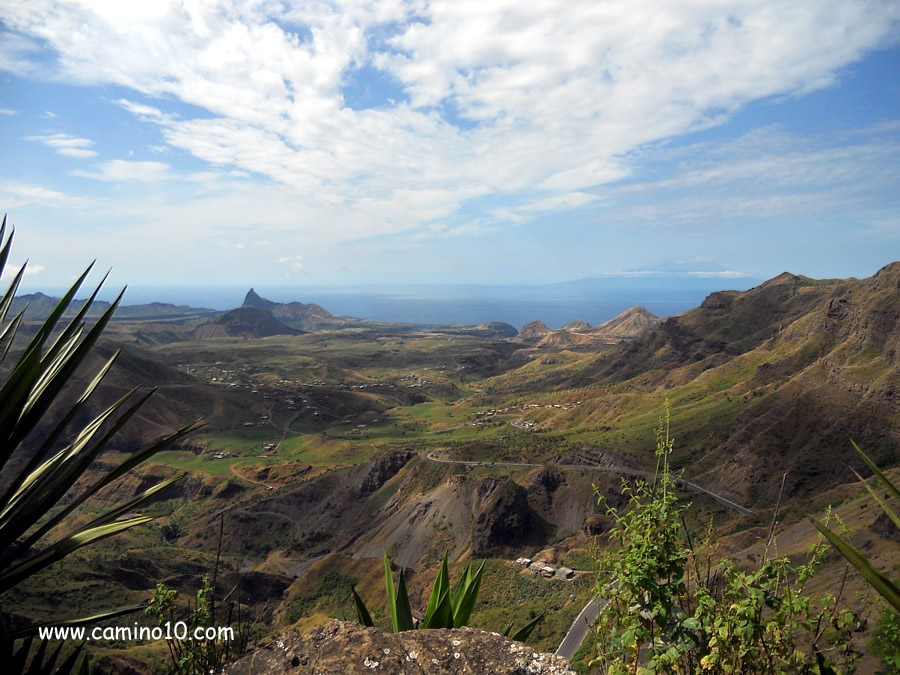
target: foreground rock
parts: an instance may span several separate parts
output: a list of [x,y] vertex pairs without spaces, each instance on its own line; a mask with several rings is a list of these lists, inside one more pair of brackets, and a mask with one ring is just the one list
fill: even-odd
[[334,621],[326,626],[315,629],[308,635],[285,633],[268,645],[224,668],[225,675],[248,675],[290,673],[340,674],[371,673],[466,673],[499,675],[508,674],[573,674],[564,658],[536,652],[527,645],[509,640],[494,633],[466,628],[450,630],[417,630],[393,634],[347,622]]

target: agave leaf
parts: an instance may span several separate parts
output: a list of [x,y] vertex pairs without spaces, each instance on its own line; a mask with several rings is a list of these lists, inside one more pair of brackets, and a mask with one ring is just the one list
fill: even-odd
[[[2,299],[0,299],[0,325],[4,322],[6,318],[13,299],[23,277],[26,267],[24,263],[13,279]],[[4,250],[4,255],[6,254],[9,244],[8,242]],[[0,273],[2,273],[2,266],[0,266]]]
[[471,560],[467,562],[467,563],[461,575],[454,586],[451,597],[451,602],[454,615],[457,610],[464,591],[467,585],[471,584]]
[[449,594],[449,575],[447,557],[447,552],[445,552],[440,569],[435,580],[432,591],[423,620],[423,627],[430,628],[431,618],[445,594]]
[[206,425],[203,421],[197,420],[185,426],[173,433],[132,454],[124,461],[81,494],[73,503],[80,504],[90,496],[111,483],[138,465],[142,463],[177,440],[194,431]]
[[[24,273],[27,264],[23,264],[18,271],[3,297],[0,301],[0,325],[5,321],[7,313]],[[5,269],[15,232],[11,232],[9,237],[3,245],[0,251],[0,276]],[[2,225],[0,225],[0,242],[2,242],[5,233],[6,225],[6,215],[4,215]]]
[[887,504],[858,472],[851,468],[851,469],[866,489],[893,522],[897,528],[900,528],[900,516]]
[[25,673],[25,675],[52,675],[52,670],[46,667],[44,661],[47,648],[49,645],[49,641],[41,641],[35,654],[31,661],[29,668]]
[[21,486],[13,495],[0,515],[0,543],[8,545],[35,524],[68,490],[94,459],[112,435],[122,427],[150,394],[146,395],[116,420],[107,433],[102,436],[100,441],[91,445],[92,440],[104,424],[137,390],[133,389],[94,420],[83,430],[72,444],[44,463],[25,478]]
[[484,563],[483,561],[477,572],[474,576],[468,577],[458,604],[454,611],[453,620],[454,627],[460,627],[465,626],[468,622],[475,605],[479,591],[484,569]]
[[3,443],[13,432],[22,406],[34,381],[40,373],[40,361],[38,352],[31,351],[26,353],[21,357],[7,380],[0,391],[0,401],[4,402],[0,410],[0,470],[5,465],[15,448],[9,447]]
[[[52,359],[56,356],[58,345],[67,340],[70,335],[84,325],[84,321],[96,298],[99,292],[109,275],[108,270],[88,298],[83,303],[81,309],[77,311],[75,315],[50,346],[45,355],[45,359]],[[124,287],[113,303],[103,314],[114,312],[124,294],[125,290]],[[98,324],[102,318],[102,314],[100,319],[98,319]]]
[[31,545],[58,524],[90,497],[135,467],[180,438],[205,425],[198,420],[183,427],[172,434],[132,454],[123,462],[88,488],[82,491],[64,508],[56,514],[31,535],[17,551],[21,551]]
[[2,352],[0,350],[0,362],[4,361],[14,341],[24,316],[25,311],[24,307],[13,319],[10,323],[5,326],[0,334],[0,340],[3,344]]
[[[87,653],[84,653],[79,667],[77,675],[91,675],[92,670],[90,664],[89,658]],[[83,646],[82,644],[79,648],[79,653]],[[77,658],[77,651],[75,657]],[[74,658],[72,662],[74,665]]]
[[83,527],[86,529],[100,526],[113,521],[120,517],[133,511],[142,504],[158,493],[175,483],[183,479],[187,474],[182,473],[165,480],[151,487],[127,501],[91,521]]
[[399,631],[413,630],[415,627],[412,615],[410,602],[408,596],[403,570],[401,568],[397,587],[396,606],[397,625]]
[[29,433],[80,364],[103,330],[122,297],[122,293],[92,328],[83,342],[76,347],[75,342],[81,331],[81,319],[85,315],[99,290],[99,285],[74,319],[60,334],[47,353],[41,356],[41,349],[56,323],[71,301],[74,294],[92,267],[93,262],[61,300],[30,343],[12,374],[0,392],[0,398],[5,404],[0,419],[0,438],[6,439],[0,457],[0,467],[5,463],[18,444]]
[[[47,660],[42,665],[42,672],[52,675],[54,672],[54,668],[65,642],[60,641],[56,648]],[[58,671],[61,675],[66,671]]]
[[73,442],[48,459],[43,462],[22,480],[21,485],[10,499],[9,504],[0,515],[0,525],[4,522],[7,513],[13,505],[21,502],[27,497],[38,494],[45,500],[51,499],[48,493],[52,491],[61,497],[72,485],[72,477],[80,475],[99,453],[108,441],[136,412],[152,393],[152,389],[118,417],[106,432],[94,443],[93,439],[111,418],[136,392],[136,388],[130,391],[104,411],[81,430]]
[[882,574],[873,568],[869,562],[858,551],[820,522],[810,519],[813,524],[848,561],[861,572],[868,583],[898,611],[900,611],[900,589]]
[[351,590],[357,612],[359,624],[369,627],[374,627],[374,623],[368,610],[364,602],[357,592],[355,588],[351,586]]
[[[0,392],[0,398],[7,406],[13,401],[18,401],[22,394],[23,382],[26,392],[30,389],[31,381],[26,376],[32,374],[35,364],[40,362],[41,358],[40,354],[44,343],[54,329],[57,322],[73,299],[75,294],[94,265],[92,262],[70,288],[44,322],[24,351],[23,355],[19,362]],[[5,427],[9,416],[14,411],[5,411],[0,418],[0,430]]]
[[502,631],[501,634],[505,637],[509,637],[510,634],[512,630],[513,624],[513,620],[510,620]]
[[141,611],[147,608],[146,602],[141,604],[131,605],[125,606],[91,615],[62,621],[55,621],[50,624],[36,624],[10,631],[10,635],[11,639],[28,639],[38,634],[39,630],[47,625],[51,625],[55,627],[76,627],[90,624],[102,621],[107,621],[125,615]]
[[32,646],[34,639],[33,637],[27,637],[24,640],[22,645],[14,653],[10,665],[10,672],[15,673],[19,673],[24,672],[24,668]]
[[[0,251],[0,275],[1,275],[7,261],[9,249],[11,245],[11,241],[15,232],[11,232],[9,240],[8,239],[1,253]],[[7,218],[7,214],[4,214],[2,221],[0,224],[0,241],[1,243],[5,235]]]
[[872,471],[875,476],[887,487],[895,499],[900,499],[900,491],[883,473],[877,466],[859,447],[851,438],[851,443],[856,451]]
[[523,642],[527,640],[530,635],[539,622],[544,618],[544,613],[542,613],[530,621],[512,635],[511,640]]
[[32,659],[31,664],[25,675],[41,675],[46,671],[43,665],[45,655],[48,645],[48,641],[44,640],[39,643],[37,651]]
[[[80,432],[73,443],[65,447],[28,474],[23,477],[19,476],[15,481],[21,484],[14,490],[10,490],[11,496],[4,499],[5,503],[0,515],[0,533],[4,539],[13,539],[21,533],[10,534],[11,530],[8,522],[16,512],[15,508],[37,508],[40,494],[37,490],[41,485],[46,483],[60,467],[72,469],[75,463],[70,459],[79,453],[87,445],[103,424],[133,392],[133,391],[118,401],[96,418]],[[68,468],[64,463],[69,460]],[[29,503],[26,497],[32,497]]]
[[154,518],[150,516],[137,516],[126,520],[107,524],[86,530],[82,530],[53,544],[38,554],[16,565],[7,568],[0,577],[0,594],[4,593],[21,581],[36,573],[82,547],[116,534],[132,527],[152,521]]
[[33,471],[38,464],[50,451],[64,431],[84,406],[87,401],[105,377],[122,350],[116,350],[112,356],[97,373],[79,398],[68,410],[60,421],[44,440],[41,447],[33,456],[20,475],[20,479],[13,483],[11,492],[17,490],[22,479]]
[[383,558],[385,573],[385,582],[388,605],[390,611],[392,623],[392,628],[393,632],[399,632],[395,591],[391,571],[390,562],[385,551],[383,551]]
[[423,621],[422,628],[430,629],[453,628],[453,619],[452,604],[449,591],[448,589],[441,597],[434,611],[428,619]]
[[88,655],[83,650],[85,645],[83,641],[63,662],[57,671],[61,675],[67,673],[74,673],[79,657],[81,657],[81,664],[78,669],[78,675],[90,675],[90,669]]
[[122,292],[105,313],[101,316],[81,342],[68,353],[58,367],[53,378],[41,383],[30,396],[15,427],[14,433],[10,437],[8,442],[13,448],[31,431],[84,360],[104,329],[122,298]]

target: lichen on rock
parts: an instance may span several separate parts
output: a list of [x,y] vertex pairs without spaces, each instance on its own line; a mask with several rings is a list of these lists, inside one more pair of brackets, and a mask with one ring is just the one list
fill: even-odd
[[511,641],[495,633],[468,628],[408,631],[394,634],[348,622],[333,621],[327,625],[315,629],[306,635],[292,632],[285,633],[269,644],[233,662],[223,670],[224,675],[247,675],[308,673],[317,675],[369,673],[413,674],[456,673],[503,675],[522,675],[529,674],[566,675],[574,673],[564,658],[549,654],[536,652],[525,644]]

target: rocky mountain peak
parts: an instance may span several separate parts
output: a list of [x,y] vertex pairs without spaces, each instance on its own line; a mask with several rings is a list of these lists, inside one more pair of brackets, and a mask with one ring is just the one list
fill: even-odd
[[540,320],[536,320],[523,326],[519,334],[519,339],[539,339],[552,332],[546,324]]
[[247,307],[251,307],[259,309],[270,310],[278,305],[278,303],[273,302],[258,295],[252,287],[246,295],[242,306]]

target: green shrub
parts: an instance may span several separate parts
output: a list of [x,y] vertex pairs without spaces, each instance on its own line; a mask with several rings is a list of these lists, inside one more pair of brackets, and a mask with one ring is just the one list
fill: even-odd
[[[398,632],[420,628],[457,628],[467,625],[477,600],[484,568],[484,561],[473,575],[471,560],[456,583],[451,589],[447,557],[445,552],[422,622],[414,621],[402,568],[395,592],[390,562],[385,551],[383,558],[388,605],[391,617],[392,631]],[[511,621],[503,630],[503,635],[519,641],[525,641],[544,616],[539,614],[513,634]],[[366,626],[374,626],[370,613],[355,588],[351,587],[351,592],[357,608],[359,622]]]
[[813,601],[804,588],[823,563],[827,547],[821,539],[812,548],[805,563],[796,565],[786,558],[770,558],[775,519],[761,560],[755,569],[741,569],[728,559],[718,560],[710,526],[703,538],[692,537],[685,525],[684,513],[689,505],[680,502],[674,493],[668,458],[673,448],[667,411],[657,431],[657,470],[651,483],[622,484],[629,505],[623,513],[611,507],[606,510],[615,522],[608,535],[613,546],[598,557],[597,595],[611,598],[596,623],[596,656],[592,663],[608,673],[704,672],[731,673],[835,672],[834,667],[852,671],[858,655],[849,641],[857,620],[854,613],[840,608],[841,592]]
[[873,636],[871,646],[874,654],[882,658],[889,673],[900,673],[900,613],[890,607],[886,607],[877,624]]

